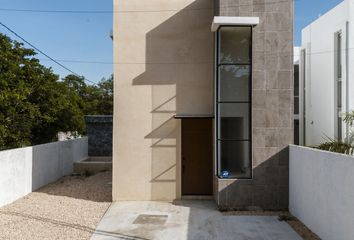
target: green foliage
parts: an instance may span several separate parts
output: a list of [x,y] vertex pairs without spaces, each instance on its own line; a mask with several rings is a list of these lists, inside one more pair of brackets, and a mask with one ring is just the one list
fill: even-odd
[[0,150],[44,143],[57,140],[57,133],[61,131],[82,134],[85,128],[84,117],[85,114],[111,114],[113,102],[112,79],[102,80],[98,87],[85,85],[84,78],[71,75],[67,76],[63,81],[59,81],[59,77],[53,73],[52,68],[47,68],[40,64],[39,60],[35,58],[36,52],[31,49],[24,48],[23,44],[12,40],[6,36],[0,33]]
[[36,54],[33,50],[24,48],[22,44],[12,40],[3,34],[0,34],[0,149],[12,148],[44,143],[56,140],[58,131],[69,131],[81,133],[84,129],[83,113],[80,109],[80,99],[73,96],[63,84],[58,81],[58,76],[53,73],[52,69],[44,67],[40,64],[38,59],[34,58]]
[[339,141],[335,139],[327,138],[326,142],[323,143],[318,146],[314,147],[321,150],[322,150],[339,153],[351,155],[353,155],[354,151],[354,149],[352,145],[344,142]]
[[69,75],[63,79],[63,82],[70,91],[72,95],[75,95],[81,99],[81,108],[85,116],[86,115],[113,115],[113,76],[107,79],[103,79],[99,82],[97,86],[91,85],[87,85],[82,77],[81,78],[74,75]]
[[354,116],[354,111],[352,111],[346,114],[345,113],[344,122],[349,125],[348,132],[349,130],[347,140],[345,141],[349,143],[354,147]]
[[354,123],[354,111],[352,111],[350,112],[345,114],[344,118],[344,122],[348,124],[348,125],[352,127]]
[[328,151],[345,154],[352,155],[354,154],[354,133],[353,129],[354,121],[354,111],[351,111],[353,112],[346,113],[343,120],[349,127],[349,131],[347,139],[344,142],[336,139],[334,139],[327,137],[327,138],[325,142],[315,147],[315,148],[323,150]]
[[[98,84],[99,93],[99,102],[97,112],[102,115],[113,115],[113,75],[112,75],[107,79],[103,78]],[[93,115],[89,113],[88,111],[88,114]]]

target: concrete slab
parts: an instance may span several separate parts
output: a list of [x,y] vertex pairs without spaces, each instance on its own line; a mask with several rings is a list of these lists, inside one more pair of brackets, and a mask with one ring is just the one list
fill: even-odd
[[[113,203],[102,219],[91,239],[96,240],[130,239],[139,240],[242,240],[301,240],[302,238],[285,222],[278,221],[277,216],[227,216],[218,211],[215,204],[211,201],[199,201],[185,200],[172,203],[160,202],[119,202]],[[141,215],[146,216],[151,215],[157,217],[159,216],[167,218],[164,224],[155,224],[155,222],[144,221],[140,222],[135,220]]]

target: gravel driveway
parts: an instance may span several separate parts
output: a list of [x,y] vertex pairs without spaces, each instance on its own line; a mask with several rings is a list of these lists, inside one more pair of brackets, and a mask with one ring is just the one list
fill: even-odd
[[8,240],[13,239],[29,240],[44,239],[90,239],[91,236],[101,218],[111,204],[111,172],[103,172],[90,177],[78,177],[71,176],[65,177],[54,183],[48,185],[7,206],[0,208],[0,239],[4,239]]

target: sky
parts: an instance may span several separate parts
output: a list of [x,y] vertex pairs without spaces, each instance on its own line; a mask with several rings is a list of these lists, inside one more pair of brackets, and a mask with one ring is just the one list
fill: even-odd
[[341,0],[294,0],[295,9],[294,24],[294,42],[295,46],[301,46],[301,30],[313,21],[343,1]]
[[[59,63],[61,63],[76,73],[84,76],[91,81],[96,82],[100,81],[104,77],[108,77],[112,74],[113,68],[112,61],[112,41],[109,36],[112,26],[112,13],[53,13],[21,12],[1,11],[1,9],[25,9],[48,10],[101,11],[113,11],[113,0],[4,0],[0,0],[0,21],[9,27],[28,41],[53,58],[59,60],[66,60]],[[316,19],[341,2],[343,0],[295,0],[294,39],[294,44],[298,47],[301,43],[301,29]],[[39,55],[42,64],[53,68],[54,72],[60,75],[61,78],[66,76],[69,72],[52,62],[47,60],[44,56]],[[1,26],[0,31],[15,39],[17,38]],[[109,64],[87,63],[70,62],[75,61],[103,62]]]
[[[87,14],[49,13],[9,12],[0,10],[0,22],[8,26],[18,34],[38,48],[53,58],[61,60],[108,62],[112,63],[112,41],[110,37],[110,32],[112,28],[112,13]],[[84,11],[88,10],[99,11],[112,11],[113,0],[9,0],[0,0],[0,9],[29,9],[52,10],[77,10]],[[61,62],[64,65],[78,74],[94,82],[98,82],[104,77],[108,77],[112,74],[113,68],[112,64],[94,64],[83,63]],[[54,63],[43,59],[47,59],[41,55],[37,55],[42,64],[53,68],[54,72],[62,77],[64,77],[70,73]],[[4,33],[13,39],[19,40],[13,35],[0,26],[0,32]]]

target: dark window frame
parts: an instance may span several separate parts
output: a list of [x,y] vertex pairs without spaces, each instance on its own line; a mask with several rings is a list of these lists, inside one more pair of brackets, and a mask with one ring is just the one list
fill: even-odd
[[[235,179],[246,180],[253,179],[253,156],[252,151],[253,147],[252,140],[252,94],[252,87],[253,73],[252,75],[253,67],[253,26],[249,25],[220,25],[216,32],[216,43],[215,60],[216,60],[214,69],[216,73],[214,97],[215,111],[215,142],[216,170],[215,174],[217,178],[222,179],[220,175],[221,174],[219,154],[219,147],[220,149],[219,141],[235,141],[231,139],[219,139],[219,103],[249,103],[249,140],[237,140],[249,143],[249,157],[251,173],[250,177],[230,177],[226,179]],[[220,66],[228,66],[226,65],[240,66],[245,65],[250,66],[249,87],[249,101],[247,102],[243,101],[243,102],[226,101],[228,102],[219,101],[219,95],[220,73]],[[242,27],[250,29],[250,38],[249,53],[250,59],[249,63],[220,63],[220,34],[220,28],[234,28],[236,27]]]
[[343,141],[343,118],[341,115],[343,111],[343,103],[342,98],[343,94],[342,67],[343,64],[342,59],[342,54],[343,48],[342,44],[343,36],[341,29],[340,31],[335,32],[335,57],[335,85],[334,89],[335,103],[335,120],[334,118],[335,126],[335,136],[339,141]]
[[299,129],[300,135],[300,139],[299,144],[305,146],[306,144],[306,133],[307,135],[306,128],[307,123],[306,125],[307,112],[306,103],[307,99],[306,94],[307,94],[306,90],[307,78],[307,67],[306,69],[307,64],[307,60],[306,55],[307,57],[307,52],[306,48],[302,48],[300,53],[299,84],[300,91],[299,92],[300,100],[299,105],[301,105],[299,109],[300,119],[301,119],[299,123],[300,124]]

